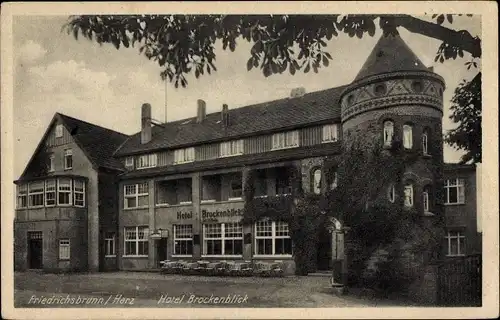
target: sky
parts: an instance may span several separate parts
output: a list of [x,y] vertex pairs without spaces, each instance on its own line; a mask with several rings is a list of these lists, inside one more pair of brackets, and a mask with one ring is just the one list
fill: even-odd
[[[57,112],[128,134],[140,131],[140,108],[143,103],[151,103],[153,119],[165,122],[195,116],[197,98],[207,102],[207,113],[220,111],[224,102],[231,108],[287,97],[293,88],[304,87],[309,92],[345,85],[352,81],[382,33],[378,30],[374,37],[365,36],[361,39],[340,35],[328,42],[326,49],[333,57],[328,67],[322,67],[318,74],[298,72],[292,77],[288,72],[265,78],[260,69],[247,71],[246,62],[250,55],[251,44],[243,40],[239,41],[235,52],[223,51],[220,42],[216,47],[216,72],[198,79],[193,76],[187,78],[189,83],[187,88],[175,88],[173,84],[163,82],[160,77],[161,67],[138,53],[138,48],[116,49],[110,44],[101,45],[82,38],[77,40],[60,29],[67,20],[67,16],[15,16],[13,22],[14,86],[14,119],[15,159],[14,176],[19,177],[43,135],[52,117]],[[472,79],[479,69],[468,70],[464,65],[471,57],[466,53],[462,59],[434,62],[435,54],[440,44],[438,40],[412,33],[400,28],[400,35],[426,66],[434,66],[434,71],[445,79],[443,130],[449,130],[455,126],[448,118],[450,103],[454,90],[463,79]],[[480,17],[454,17],[453,25],[445,22],[444,26],[458,30],[467,29],[473,36],[481,34]],[[462,154],[445,144],[444,157],[446,162],[457,162]]]

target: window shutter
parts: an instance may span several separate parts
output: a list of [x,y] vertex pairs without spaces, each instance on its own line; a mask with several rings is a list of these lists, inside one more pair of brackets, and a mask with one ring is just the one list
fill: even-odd
[[464,181],[463,179],[459,179],[458,182],[458,202],[461,203],[465,203],[465,187]]

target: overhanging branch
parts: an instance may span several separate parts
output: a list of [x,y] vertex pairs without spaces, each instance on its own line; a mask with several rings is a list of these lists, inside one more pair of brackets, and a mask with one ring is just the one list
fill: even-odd
[[473,58],[481,58],[481,40],[472,36],[470,33],[465,30],[459,31],[447,28],[433,22],[429,22],[407,15],[400,15],[393,18],[396,25],[403,27],[412,33],[416,33],[451,44],[455,44],[461,47],[465,51],[470,52]]

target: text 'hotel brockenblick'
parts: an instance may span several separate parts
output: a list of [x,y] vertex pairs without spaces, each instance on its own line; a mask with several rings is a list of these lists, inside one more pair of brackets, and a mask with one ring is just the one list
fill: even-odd
[[[255,197],[282,197],[291,194],[290,166],[300,169],[304,191],[321,193],[335,181],[324,181],[321,168],[324,157],[339,155],[341,141],[353,134],[377,137],[387,144],[398,134],[405,148],[418,148],[422,153],[411,179],[404,184],[405,205],[414,206],[420,202],[424,216],[432,219],[435,185],[427,167],[431,160],[444,167],[447,234],[443,241],[443,249],[448,256],[469,254],[480,248],[476,225],[475,166],[443,165],[442,118],[444,80],[418,59],[400,37],[383,37],[378,42],[353,82],[347,85],[310,93],[295,89],[289,98],[233,109],[224,104],[220,112],[206,114],[205,101],[198,100],[197,117],[164,123],[153,122],[151,106],[145,103],[141,109],[141,132],[129,136],[60,114],[56,114],[22,175],[17,181],[17,206],[15,222],[15,269],[123,270],[154,269],[164,259],[202,260],[283,260],[288,272],[293,272],[293,247],[287,223],[280,221],[261,221],[251,225],[242,225],[244,201],[243,185],[250,170],[256,170]],[[331,267],[331,239],[325,236],[320,241],[317,260],[318,269]],[[392,192],[388,192],[388,201],[394,201]]]

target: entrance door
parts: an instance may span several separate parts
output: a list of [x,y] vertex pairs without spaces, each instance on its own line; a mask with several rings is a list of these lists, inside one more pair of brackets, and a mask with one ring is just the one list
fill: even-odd
[[317,271],[332,270],[332,250],[331,235],[325,227],[321,227],[321,229],[318,240],[317,255]]
[[158,264],[160,267],[159,262],[167,259],[167,238],[162,238],[158,240],[157,247],[157,254],[158,260],[157,258]]
[[30,232],[28,235],[28,265],[29,269],[42,269],[43,265],[43,243],[42,232]]

